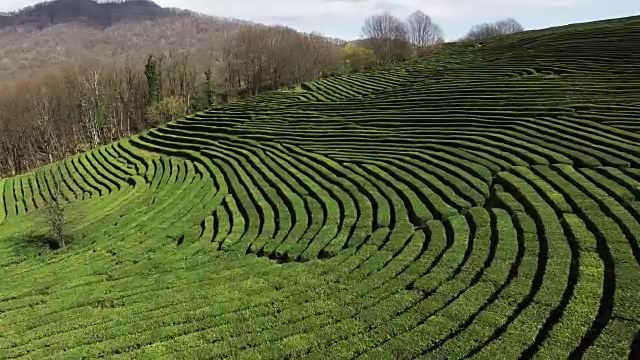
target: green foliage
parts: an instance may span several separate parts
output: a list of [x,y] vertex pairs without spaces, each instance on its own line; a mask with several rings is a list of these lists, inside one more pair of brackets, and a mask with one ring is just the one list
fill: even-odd
[[345,66],[349,72],[358,72],[371,69],[375,66],[376,62],[376,57],[374,52],[370,49],[357,45],[352,42],[350,42],[343,48],[342,52],[342,56]]
[[147,100],[149,106],[153,105],[160,101],[162,88],[161,85],[161,70],[159,66],[158,62],[154,56],[150,55],[145,66],[145,74],[147,81],[148,91],[148,95]]
[[167,121],[173,121],[184,114],[186,107],[181,98],[174,96],[170,96],[164,98],[158,102],[147,107],[147,114],[150,121],[154,124],[158,124]]
[[212,78],[212,73],[213,75],[211,68],[210,68],[205,71],[205,84],[206,90],[205,90],[207,106],[208,108],[212,108],[213,107],[215,103],[216,93],[215,85]]

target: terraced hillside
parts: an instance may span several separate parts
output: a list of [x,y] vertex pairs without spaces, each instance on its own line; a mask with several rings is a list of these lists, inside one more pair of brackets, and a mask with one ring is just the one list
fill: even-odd
[[[448,45],[434,57],[382,71],[308,83],[293,91],[275,92],[198,114],[18,177],[0,180],[0,267],[0,358],[223,358],[396,359],[461,358],[488,359],[515,358],[639,358],[640,345],[640,18],[636,17],[529,32],[479,44]],[[53,198],[51,189],[58,180],[69,207],[73,243],[55,252],[36,244],[44,230],[38,210]]]

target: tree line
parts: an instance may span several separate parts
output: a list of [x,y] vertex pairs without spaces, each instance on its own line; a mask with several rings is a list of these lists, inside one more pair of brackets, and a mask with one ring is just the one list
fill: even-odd
[[524,27],[513,18],[509,18],[501,20],[494,23],[486,23],[473,26],[471,29],[463,39],[464,40],[480,40],[498,36],[511,34],[523,31]]
[[[357,71],[369,69],[379,65],[406,60],[415,56],[422,56],[430,54],[437,45],[444,42],[444,33],[439,25],[428,15],[420,11],[415,11],[404,20],[397,17],[388,12],[368,17],[362,28],[362,34],[363,40],[358,44],[350,43],[343,49],[343,64],[347,65],[347,71]],[[492,23],[486,23],[473,26],[470,30],[460,41],[475,41],[503,35],[511,34],[525,30],[515,19],[509,18]]]
[[[387,12],[367,18],[362,29],[363,40],[347,43],[315,34],[300,33],[288,27],[242,24],[237,31],[229,33],[219,52],[173,51],[150,54],[144,63],[117,60],[110,64],[85,66],[71,65],[58,67],[31,79],[4,86],[0,92],[0,176],[13,175],[133,134],[187,114],[210,108],[214,105],[323,77],[363,70],[425,54],[430,48],[444,41],[443,31],[427,14],[417,11],[403,21]],[[481,31],[483,27],[494,26],[504,33],[519,31],[513,24],[499,23],[471,29],[483,36],[494,36],[495,32]]]
[[150,54],[145,63],[121,61],[97,66],[60,66],[31,79],[7,84],[0,91],[0,174],[4,176],[18,174],[50,162],[135,133],[187,114],[211,108],[214,104],[310,80],[330,74],[337,66],[341,56],[340,42],[314,34],[306,34],[281,26],[242,25],[239,30],[228,35],[222,51],[206,55],[192,51],[173,51]]

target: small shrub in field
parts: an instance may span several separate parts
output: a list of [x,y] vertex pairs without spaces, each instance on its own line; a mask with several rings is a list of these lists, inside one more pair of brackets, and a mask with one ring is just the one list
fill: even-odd
[[44,215],[48,228],[48,233],[47,240],[51,249],[58,249],[66,247],[66,239],[67,235],[66,230],[66,210],[62,195],[60,182],[59,178],[53,177],[52,201],[46,204],[44,210]]

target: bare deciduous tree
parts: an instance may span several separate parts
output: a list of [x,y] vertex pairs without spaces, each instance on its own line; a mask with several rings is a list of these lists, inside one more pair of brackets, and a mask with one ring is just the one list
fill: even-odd
[[54,99],[48,92],[45,87],[42,87],[40,93],[33,97],[33,110],[36,116],[34,120],[38,126],[36,131],[40,131],[40,136],[47,151],[48,162],[53,162],[59,155],[59,139],[56,133],[55,118]]
[[502,35],[511,34],[524,31],[524,27],[518,22],[512,18],[506,18],[508,19],[501,20],[496,22],[495,25],[498,30]]
[[363,34],[366,38],[387,39],[399,39],[408,40],[408,34],[405,24],[398,18],[387,12],[382,13],[384,14],[371,16],[365,20],[365,23],[362,29]]
[[441,27],[432,21],[431,17],[420,11],[416,11],[409,16],[407,20],[407,25],[410,41],[415,46],[420,47],[424,47],[440,43],[444,41],[444,35]]
[[387,62],[404,59],[408,56],[410,51],[409,42],[409,36],[406,24],[401,20],[388,12],[382,14],[372,16],[366,19],[362,31],[362,35],[366,40],[368,47],[372,49],[380,61]]
[[304,34],[283,26],[246,26],[233,36],[228,36],[228,43],[223,48],[219,71],[222,75],[226,92],[231,95],[238,94],[254,95],[262,91],[285,87],[322,76],[338,66],[340,59],[340,49],[338,45],[330,40],[317,34]]
[[83,76],[79,76],[80,85],[79,87],[80,91],[78,99],[80,100],[80,106],[82,114],[83,123],[86,128],[91,133],[92,146],[96,146],[101,143],[100,130],[104,122],[104,105],[102,101],[104,90],[101,81],[101,71],[96,69]]
[[479,40],[487,38],[515,33],[523,31],[524,27],[518,23],[515,19],[509,18],[510,19],[501,20],[494,23],[486,23],[478,25],[473,26],[466,36],[463,38],[466,40]]

